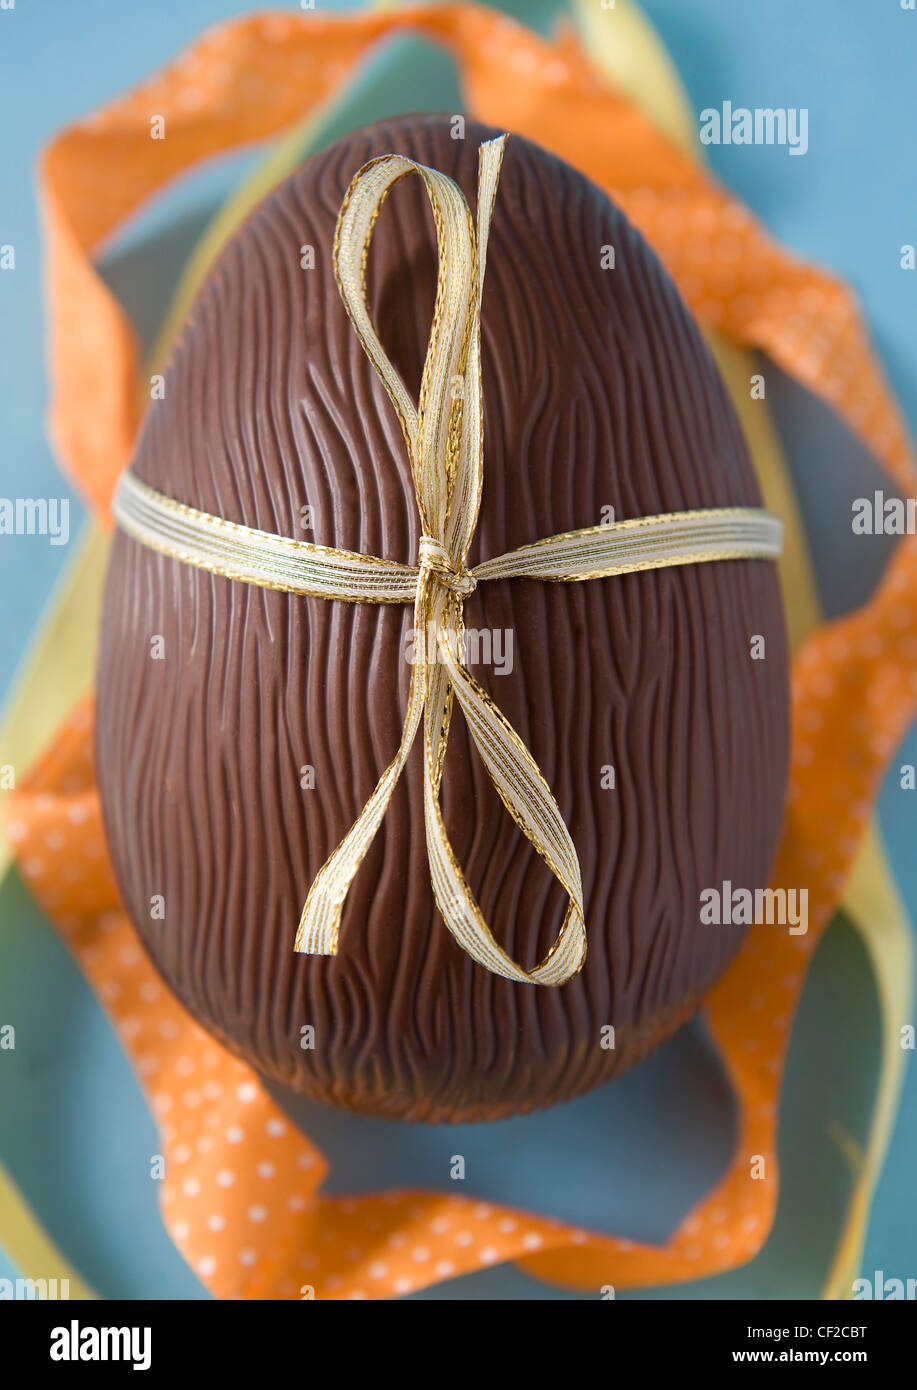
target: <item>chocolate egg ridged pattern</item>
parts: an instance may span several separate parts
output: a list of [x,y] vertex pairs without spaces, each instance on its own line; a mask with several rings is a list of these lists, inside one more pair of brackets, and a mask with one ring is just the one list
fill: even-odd
[[[574,583],[516,579],[483,582],[464,602],[465,627],[486,635],[468,668],[517,730],[551,786],[580,858],[589,941],[584,970],[559,988],[513,983],[475,964],[446,930],[434,903],[425,844],[421,739],[416,742],[378,834],[352,884],[334,957],[296,955],[292,941],[310,882],[353,823],[400,742],[409,685],[412,606],[347,603],[262,589],[180,563],[115,532],[99,648],[96,760],[108,844],[123,902],[164,980],[205,1029],[269,1078],[305,1095],[359,1112],[422,1121],[485,1121],[568,1099],[611,1079],[649,1053],[691,1016],[740,948],[746,928],[699,923],[699,896],[706,887],[766,887],[782,820],[789,742],[788,658],[777,567],[763,558],[707,563]],[[511,134],[493,212],[483,297],[484,490],[468,565],[552,534],[616,519],[696,508],[761,505],[740,427],[699,330],[653,251],[604,193],[566,163]],[[393,408],[349,321],[332,274],[334,222],[353,174],[369,158],[397,151],[452,176],[476,209],[478,144],[500,132],[470,122],[456,141],[445,115],[392,119],[345,137],[295,170],[233,235],[206,278],[170,356],[163,399],[150,403],[132,466],[140,480],[183,503],[255,528],[414,564],[421,532],[406,446]],[[567,896],[504,809],[456,710],[441,784],[445,823],[464,874],[498,942],[527,969],[542,959],[562,925]],[[436,288],[436,233],[420,179],[398,182],[380,213],[368,259],[369,306],[382,343],[417,398]],[[764,637],[766,660],[751,659],[753,638]]]

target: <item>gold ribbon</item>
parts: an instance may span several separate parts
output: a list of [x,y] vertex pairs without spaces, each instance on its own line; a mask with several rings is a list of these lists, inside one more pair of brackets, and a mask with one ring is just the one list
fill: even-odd
[[[434,898],[445,923],[465,951],[485,968],[515,981],[559,986],[579,971],[585,959],[586,937],[581,878],[577,853],[550,788],[518,734],[464,666],[463,601],[481,580],[519,576],[554,581],[579,581],[652,568],[736,558],[777,558],[781,544],[781,522],[758,508],[721,508],[660,515],[587,528],[540,540],[469,569],[465,563],[478,518],[483,484],[480,312],[488,236],[506,135],[480,146],[477,229],[462,191],[449,177],[399,155],[382,156],[363,166],[352,181],[339,214],[334,243],[334,270],[346,311],[397,412],[407,445],[422,531],[416,567],[298,541],[225,521],[157,493],[128,471],[120,481],[114,504],[115,519],[128,534],[153,549],[220,575],[271,588],[351,602],[413,603],[415,654],[401,744],[356,821],[313,880],[296,934],[295,950],[312,954],[336,954],[343,906],[353,879],[380,825],[422,723],[426,841]],[[458,700],[476,747],[504,806],[563,887],[569,900],[561,930],[544,959],[529,972],[513,961],[494,938],[454,856],[442,815],[439,795],[454,698]],[[429,343],[417,406],[384,350],[369,316],[365,280],[368,250],[378,212],[393,184],[413,172],[422,177],[433,211],[439,259],[437,291]]]

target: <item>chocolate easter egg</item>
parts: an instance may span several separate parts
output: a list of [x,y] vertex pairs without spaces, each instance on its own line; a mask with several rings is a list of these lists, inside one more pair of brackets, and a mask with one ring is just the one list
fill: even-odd
[[[767,559],[736,559],[572,583],[512,578],[481,583],[464,603],[471,671],[529,747],[555,796],[580,858],[589,945],[583,971],[557,988],[510,982],[474,963],[447,931],[434,903],[425,842],[421,745],[417,744],[345,903],[337,956],[296,955],[292,941],[310,883],[355,820],[400,741],[411,670],[411,606],[348,603],[263,589],[171,559],[118,532],[112,545],[99,654],[96,758],[106,832],[120,891],[144,944],[170,987],[205,1028],[267,1076],[305,1094],[362,1112],[419,1120],[484,1120],[582,1094],[636,1062],[689,1017],[740,947],[746,927],[703,920],[701,897],[708,889],[765,887],[780,829],[788,752],[787,651],[776,566]],[[618,519],[696,508],[761,504],[739,425],[697,327],[654,254],[609,198],[572,168],[516,135],[509,137],[490,230],[482,314],[485,485],[469,564],[553,534]],[[410,466],[397,416],[346,315],[332,271],[334,224],[352,175],[370,157],[397,151],[453,177],[475,209],[478,143],[497,133],[469,121],[459,141],[445,116],[394,119],[348,136],[299,167],[235,233],[207,276],[167,364],[163,399],[151,403],[131,468],[158,492],[227,520],[319,544],[416,564],[420,530]],[[567,896],[505,811],[457,712],[453,717],[441,793],[446,826],[467,880],[497,941],[527,969],[541,959],[561,928]],[[397,184],[378,218],[368,262],[369,307],[385,348],[416,396],[429,337],[436,281],[435,229],[420,179]]]

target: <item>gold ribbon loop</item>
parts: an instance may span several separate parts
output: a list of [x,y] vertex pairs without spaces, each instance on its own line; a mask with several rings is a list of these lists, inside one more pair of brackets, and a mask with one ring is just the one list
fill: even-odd
[[[417,565],[411,566],[270,534],[216,517],[159,494],[127,470],[119,482],[113,509],[120,527],[139,542],[173,558],[233,579],[293,593],[349,602],[414,603],[414,657],[401,744],[350,830],[320,870],[310,889],[295,938],[296,951],[335,954],[346,895],[387,809],[419,728],[423,726],[425,831],[432,886],[443,921],[465,951],[487,969],[516,981],[558,986],[576,974],[585,959],[586,938],[580,869],[575,847],[547,782],[517,733],[464,666],[463,602],[480,581],[521,577],[551,582],[581,581],[676,565],[779,556],[782,530],[779,519],[757,508],[716,508],[629,519],[541,539],[467,569],[466,557],[477,523],[483,486],[480,315],[488,236],[505,143],[506,135],[480,146],[477,228],[461,190],[449,177],[396,154],[372,160],[355,175],[340,211],[334,242],[334,272],[350,319],[396,410],[408,449],[421,528]],[[503,805],[565,890],[569,901],[560,933],[544,960],[529,971],[514,962],[494,938],[456,860],[442,817],[440,791],[454,696],[459,703],[475,746]],[[377,213],[394,183],[413,172],[422,177],[433,211],[439,257],[436,301],[417,407],[382,346],[369,315],[364,275]]]

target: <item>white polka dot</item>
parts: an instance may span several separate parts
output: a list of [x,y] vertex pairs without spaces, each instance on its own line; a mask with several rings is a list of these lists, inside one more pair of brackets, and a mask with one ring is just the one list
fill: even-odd
[[493,1247],[484,1247],[479,1253],[478,1257],[481,1263],[488,1264],[496,1262],[499,1258],[499,1252]]
[[426,1261],[430,1258],[431,1252],[427,1247],[417,1246],[411,1252],[412,1258],[415,1262],[422,1263]]
[[200,1183],[198,1179],[189,1176],[182,1183],[182,1190],[187,1196],[192,1197],[198,1195],[200,1191]]
[[205,1255],[200,1258],[197,1265],[197,1270],[202,1276],[207,1277],[213,1274],[217,1267],[217,1262],[212,1255]]
[[282,1120],[278,1119],[270,1119],[266,1126],[267,1133],[273,1137],[281,1137],[286,1131],[286,1126]]
[[568,79],[570,72],[568,65],[563,60],[553,59],[545,64],[542,70],[542,76],[549,85],[558,85],[563,83]]
[[442,1278],[447,1278],[455,1272],[455,1267],[453,1263],[449,1261],[440,1261],[435,1266],[435,1273]]
[[260,1205],[254,1205],[248,1209],[248,1216],[251,1221],[256,1222],[263,1222],[267,1217],[267,1209]]
[[238,1257],[240,1262],[246,1266],[253,1266],[256,1262],[257,1256],[255,1251],[247,1248],[240,1251]]
[[273,1163],[269,1162],[262,1162],[257,1165],[256,1171],[258,1176],[264,1179],[268,1179],[274,1176],[275,1172],[275,1167]]
[[404,1277],[398,1277],[393,1284],[393,1288],[396,1293],[406,1293],[410,1291],[412,1287],[412,1281]]
[[190,1228],[189,1223],[183,1220],[174,1222],[171,1228],[172,1235],[176,1240],[181,1241],[186,1240],[190,1233]]
[[535,54],[530,49],[520,47],[512,52],[509,59],[511,68],[522,74],[529,74],[533,72],[537,65]]
[[536,1233],[528,1233],[523,1239],[523,1246],[527,1249],[538,1249],[543,1243],[541,1235]]
[[225,1228],[226,1222],[225,1217],[220,1213],[211,1213],[208,1217],[206,1223],[210,1230],[217,1232],[221,1231]]
[[202,105],[203,99],[203,95],[199,88],[189,85],[181,88],[178,93],[178,98],[179,104],[183,109],[190,110],[196,110]]
[[237,1087],[236,1094],[239,1101],[246,1104],[253,1102],[257,1097],[258,1093],[258,1089],[254,1082],[245,1082]]
[[235,1175],[231,1170],[223,1169],[216,1174],[216,1181],[218,1185],[225,1188],[233,1185],[235,1181]]
[[228,1142],[235,1144],[241,1143],[244,1137],[244,1131],[238,1126],[233,1125],[228,1127],[225,1132],[225,1136]]
[[381,1279],[385,1277],[388,1272],[388,1267],[383,1263],[377,1261],[370,1264],[368,1272],[373,1279]]

